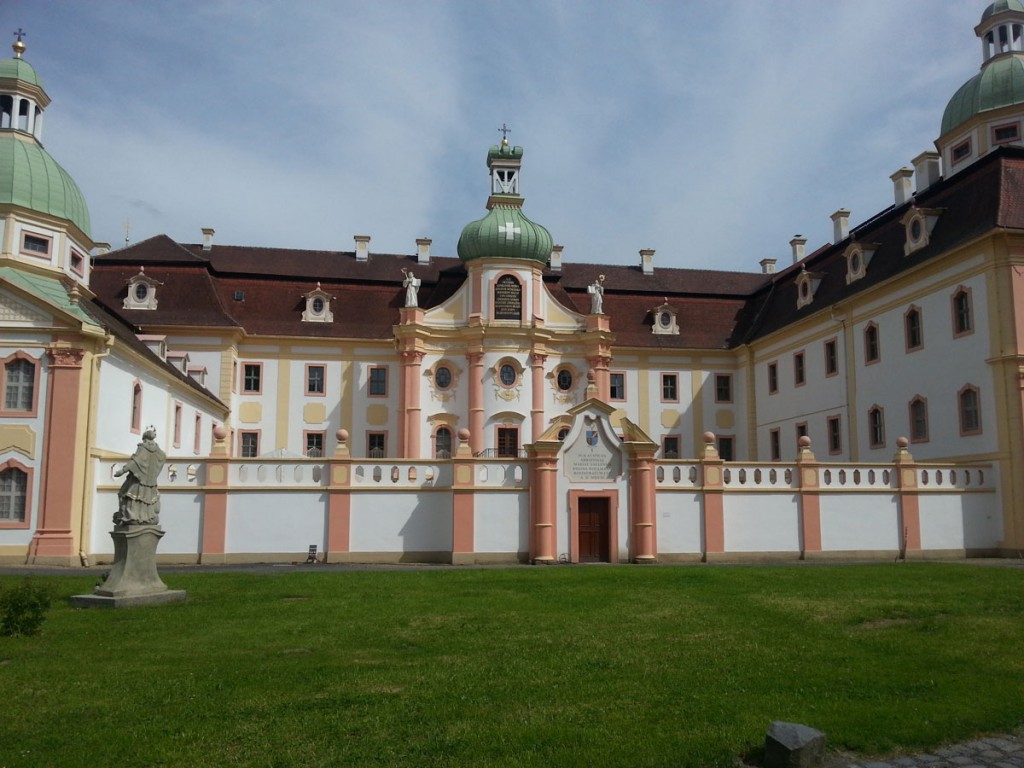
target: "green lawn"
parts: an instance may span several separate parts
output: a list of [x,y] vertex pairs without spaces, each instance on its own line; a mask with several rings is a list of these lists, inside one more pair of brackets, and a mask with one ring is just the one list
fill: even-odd
[[[724,766],[761,745],[771,719],[802,722],[827,732],[831,747],[868,753],[914,750],[1024,723],[1024,570],[956,564],[887,564],[864,566],[762,567],[570,567],[448,570],[342,571],[281,569],[272,575],[192,572],[163,574],[169,587],[189,590],[188,603],[130,610],[72,610],[62,602],[52,608],[40,637],[0,639],[0,768],[62,766]],[[91,591],[96,576],[45,577],[60,597]],[[20,577],[0,577],[0,588],[20,583]]]

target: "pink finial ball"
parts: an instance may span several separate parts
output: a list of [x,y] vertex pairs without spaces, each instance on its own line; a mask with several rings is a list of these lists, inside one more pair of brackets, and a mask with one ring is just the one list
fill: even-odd
[[458,431],[458,437],[461,442],[465,442],[470,440],[471,434],[469,430],[464,428]]
[[219,441],[227,438],[228,434],[228,430],[222,425],[217,425],[213,430],[213,435],[215,439]]
[[907,438],[903,436],[897,438],[896,442],[898,448],[902,449],[906,449],[910,443]]
[[703,435],[704,442],[709,445],[713,444],[715,442],[716,438],[714,433],[710,431],[706,431]]
[[339,429],[336,433],[336,438],[339,443],[343,444],[347,444],[349,438],[349,434],[348,430],[344,429]]
[[798,440],[798,446],[802,449],[810,448],[811,444],[811,440],[809,436],[803,434]]

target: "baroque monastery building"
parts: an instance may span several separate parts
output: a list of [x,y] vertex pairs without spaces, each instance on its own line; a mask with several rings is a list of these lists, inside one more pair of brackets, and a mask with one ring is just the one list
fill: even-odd
[[975,31],[982,43],[982,68],[949,99],[935,146],[892,175],[893,205],[855,226],[844,209],[833,214],[834,242],[808,252],[804,238],[794,238],[789,266],[765,258],[759,273],[664,268],[647,249],[629,266],[565,263],[548,230],[526,216],[519,179],[525,151],[504,139],[486,153],[490,180],[484,215],[463,228],[456,257],[433,255],[429,238],[417,240],[414,254],[377,254],[370,236],[356,234],[351,252],[307,251],[218,244],[210,227],[195,245],[157,236],[114,252],[92,241],[86,199],[42,145],[43,113],[50,101],[19,40],[14,57],[0,62],[0,359],[4,390],[0,419],[0,562],[100,562],[112,559],[109,516],[117,509],[115,471],[131,454],[145,427],[153,424],[169,457],[161,481],[164,562],[294,561],[315,553],[330,561],[554,562],[1009,555],[1024,549],[1024,8],[1018,0],[998,0],[986,9]]

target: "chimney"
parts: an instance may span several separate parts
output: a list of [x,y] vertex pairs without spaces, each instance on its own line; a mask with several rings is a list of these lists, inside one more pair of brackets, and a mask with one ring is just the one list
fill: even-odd
[[846,239],[849,235],[849,221],[850,211],[842,208],[832,214],[831,217],[833,224],[833,243],[836,244]]
[[776,271],[776,266],[777,260],[773,258],[764,258],[759,263],[761,267],[761,274],[774,274]]
[[894,202],[897,207],[902,205],[909,201],[912,197],[911,186],[911,179],[914,175],[914,171],[906,166],[891,175],[890,177],[894,184]]
[[369,245],[371,237],[367,235],[354,235],[355,245],[355,255],[357,261],[365,262],[368,261],[369,253]]
[[562,265],[562,253],[565,246],[559,245],[553,245],[549,260],[549,268],[555,272],[560,272]]
[[110,252],[111,247],[110,243],[104,242],[96,242],[95,245],[97,251],[96,255],[100,256],[105,255]]
[[936,183],[941,178],[941,166],[940,155],[933,151],[925,151],[912,160],[915,171],[916,194],[920,194]]
[[653,258],[655,251],[654,249],[641,249],[639,252],[641,259],[641,263],[642,273],[645,275],[653,275],[654,271]]
[[213,238],[216,229],[209,227],[202,227],[203,241],[202,250],[208,252],[212,250]]
[[417,264],[424,265],[430,264],[431,257],[430,248],[432,241],[430,238],[416,238],[417,250]]
[[806,251],[805,247],[808,240],[801,235],[797,234],[790,242],[793,264],[795,264],[802,260],[805,256]]

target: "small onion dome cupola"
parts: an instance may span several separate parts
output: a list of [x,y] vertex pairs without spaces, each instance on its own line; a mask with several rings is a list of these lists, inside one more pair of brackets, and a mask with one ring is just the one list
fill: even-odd
[[983,45],[983,63],[980,72],[961,86],[949,101],[942,117],[941,132],[943,136],[982,113],[1024,103],[1024,4],[1018,0],[999,0],[988,6],[975,30]]
[[486,157],[491,179],[491,193],[487,202],[488,214],[464,227],[457,245],[458,256],[464,262],[482,258],[498,258],[535,261],[545,266],[550,259],[553,241],[547,229],[529,220],[521,211],[524,199],[519,193],[519,172],[523,151],[522,147],[509,145],[505,138],[500,145],[491,147]]
[[49,154],[40,143],[44,110],[50,102],[39,77],[32,66],[22,58],[26,45],[19,39],[13,46],[15,57],[0,60],[0,206],[10,205],[70,221],[87,237],[91,238],[90,218],[84,196],[72,178]]

